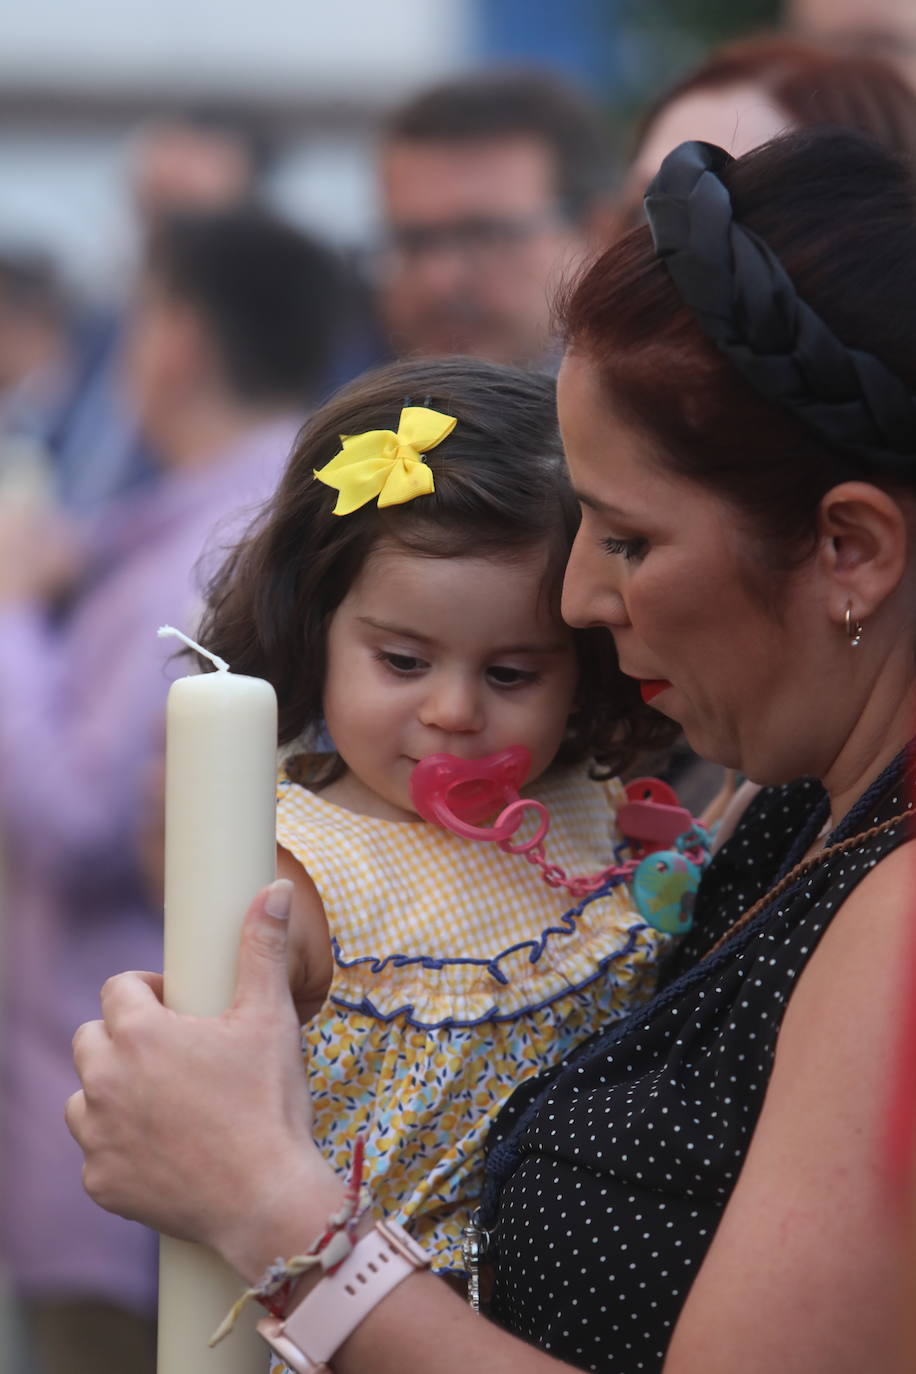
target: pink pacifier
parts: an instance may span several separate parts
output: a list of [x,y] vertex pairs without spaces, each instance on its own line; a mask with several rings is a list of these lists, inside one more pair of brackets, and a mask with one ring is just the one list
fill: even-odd
[[[519,790],[530,772],[531,754],[524,746],[511,746],[495,754],[469,760],[446,754],[429,755],[414,767],[410,780],[411,798],[418,813],[423,819],[443,827],[465,838],[496,843],[512,851],[511,839],[523,823],[526,810],[538,813],[537,833],[524,846],[541,843],[549,827],[548,812],[542,803],[520,797]],[[496,819],[491,827],[478,824],[494,815]]]
[[[626,788],[627,801],[618,811],[618,825],[632,856],[591,875],[568,876],[562,868],[548,860],[543,845],[551,821],[545,804],[518,794],[530,771],[531,754],[524,746],[512,746],[496,754],[469,760],[446,754],[429,755],[414,767],[409,783],[412,802],[421,818],[467,839],[495,842],[502,851],[520,855],[540,869],[543,880],[553,888],[565,887],[575,898],[587,897],[609,882],[633,880],[636,903],[646,922],[665,932],[683,934],[690,926],[692,907],[701,868],[708,858],[708,835],[677,802],[675,792],[660,779],[636,778]],[[530,810],[537,817],[533,835],[525,839],[513,840]],[[491,825],[479,824],[495,816]]]

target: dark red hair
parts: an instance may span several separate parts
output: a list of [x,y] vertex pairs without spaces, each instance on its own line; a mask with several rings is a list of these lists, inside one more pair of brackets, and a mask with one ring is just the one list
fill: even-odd
[[[891,486],[862,463],[836,452],[791,414],[762,399],[706,338],[678,295],[664,264],[656,258],[648,228],[639,228],[611,246],[573,286],[560,310],[569,348],[595,362],[610,401],[623,419],[641,430],[664,465],[726,498],[767,551],[767,566],[792,566],[809,550],[821,496],[839,481],[853,476]],[[757,232],[779,256],[801,296],[847,345],[876,354],[916,391],[916,196],[908,167],[862,135],[820,130],[786,135],[731,163],[724,174],[737,219]],[[916,489],[916,453],[912,485]]]

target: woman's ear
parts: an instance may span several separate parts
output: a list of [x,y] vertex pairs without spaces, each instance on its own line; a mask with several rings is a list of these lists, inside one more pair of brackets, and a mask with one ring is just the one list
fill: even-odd
[[818,515],[819,552],[818,559],[827,578],[830,617],[840,625],[851,603],[855,617],[861,620],[871,615],[895,590],[905,575],[908,560],[909,532],[907,514],[896,499],[878,487],[865,482],[849,481],[830,489],[821,500]]

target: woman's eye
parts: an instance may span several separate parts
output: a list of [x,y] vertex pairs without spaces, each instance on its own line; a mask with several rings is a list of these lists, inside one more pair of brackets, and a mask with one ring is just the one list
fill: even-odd
[[530,684],[538,681],[540,675],[534,671],[499,665],[494,665],[487,669],[487,676],[491,682],[500,687],[511,687]]
[[634,561],[645,554],[647,546],[647,540],[641,537],[637,537],[629,539],[619,539],[611,537],[606,537],[601,540],[601,544],[606,553],[613,555],[623,556],[627,561]]
[[417,671],[425,666],[424,661],[414,656],[386,651],[377,651],[375,655],[377,660],[398,674],[406,675]]

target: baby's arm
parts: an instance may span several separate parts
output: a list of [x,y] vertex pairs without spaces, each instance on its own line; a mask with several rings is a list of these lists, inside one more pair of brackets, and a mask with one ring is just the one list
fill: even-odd
[[287,850],[277,846],[277,876],[293,882],[293,897],[289,927],[288,960],[290,987],[300,1022],[305,1022],[315,1015],[324,1003],[332,979],[333,961],[329,930],[322,901],[313,881],[300,863]]
[[728,804],[723,808],[719,817],[712,851],[716,853],[732,835],[748,806],[761,790],[761,786],[746,779],[734,792]]

